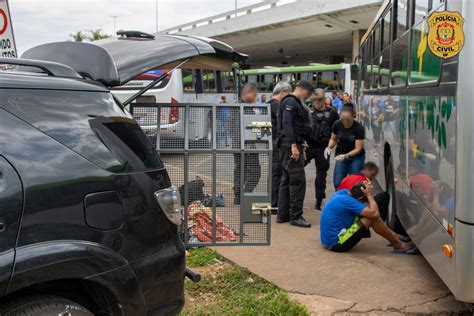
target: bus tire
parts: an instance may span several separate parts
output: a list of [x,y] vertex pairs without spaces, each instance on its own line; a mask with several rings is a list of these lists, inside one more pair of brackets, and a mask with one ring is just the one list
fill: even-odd
[[386,164],[386,192],[389,193],[391,203],[390,203],[386,221],[387,225],[395,232],[401,235],[408,236],[399,219],[397,213],[397,197],[393,165],[391,155]]

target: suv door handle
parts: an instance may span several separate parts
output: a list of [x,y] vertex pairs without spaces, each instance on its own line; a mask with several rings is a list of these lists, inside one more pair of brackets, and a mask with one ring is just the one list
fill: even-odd
[[5,231],[6,229],[6,224],[4,220],[0,220],[0,233]]

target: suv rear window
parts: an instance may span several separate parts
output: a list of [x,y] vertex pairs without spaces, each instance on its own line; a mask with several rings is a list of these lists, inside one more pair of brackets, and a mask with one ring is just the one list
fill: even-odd
[[111,172],[119,173],[126,172],[134,172],[164,168],[158,155],[139,126],[116,102],[110,93],[101,92],[20,90],[2,90],[2,97],[6,97],[7,104],[2,104],[6,109],[59,142],[70,148],[95,164]]

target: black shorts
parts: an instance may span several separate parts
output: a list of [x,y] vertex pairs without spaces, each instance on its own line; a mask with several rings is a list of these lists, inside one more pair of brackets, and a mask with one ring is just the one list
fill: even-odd
[[[349,228],[347,233],[350,233],[350,236],[341,243],[341,242],[333,246],[328,249],[335,252],[346,252],[350,250],[359,243],[361,239],[366,238],[370,238],[371,236],[370,230],[367,228],[357,219],[355,223]],[[351,230],[353,231],[348,231]]]

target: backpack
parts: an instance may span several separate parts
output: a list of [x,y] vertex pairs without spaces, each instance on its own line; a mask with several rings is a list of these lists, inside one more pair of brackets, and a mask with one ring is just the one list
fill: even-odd
[[[200,201],[204,198],[204,193],[203,188],[205,185],[202,179],[198,176],[196,176],[196,179],[188,182],[187,184],[188,188],[188,203],[191,203],[195,201]],[[181,185],[178,190],[180,194],[181,198],[181,204],[184,205],[185,201],[185,186]]]

